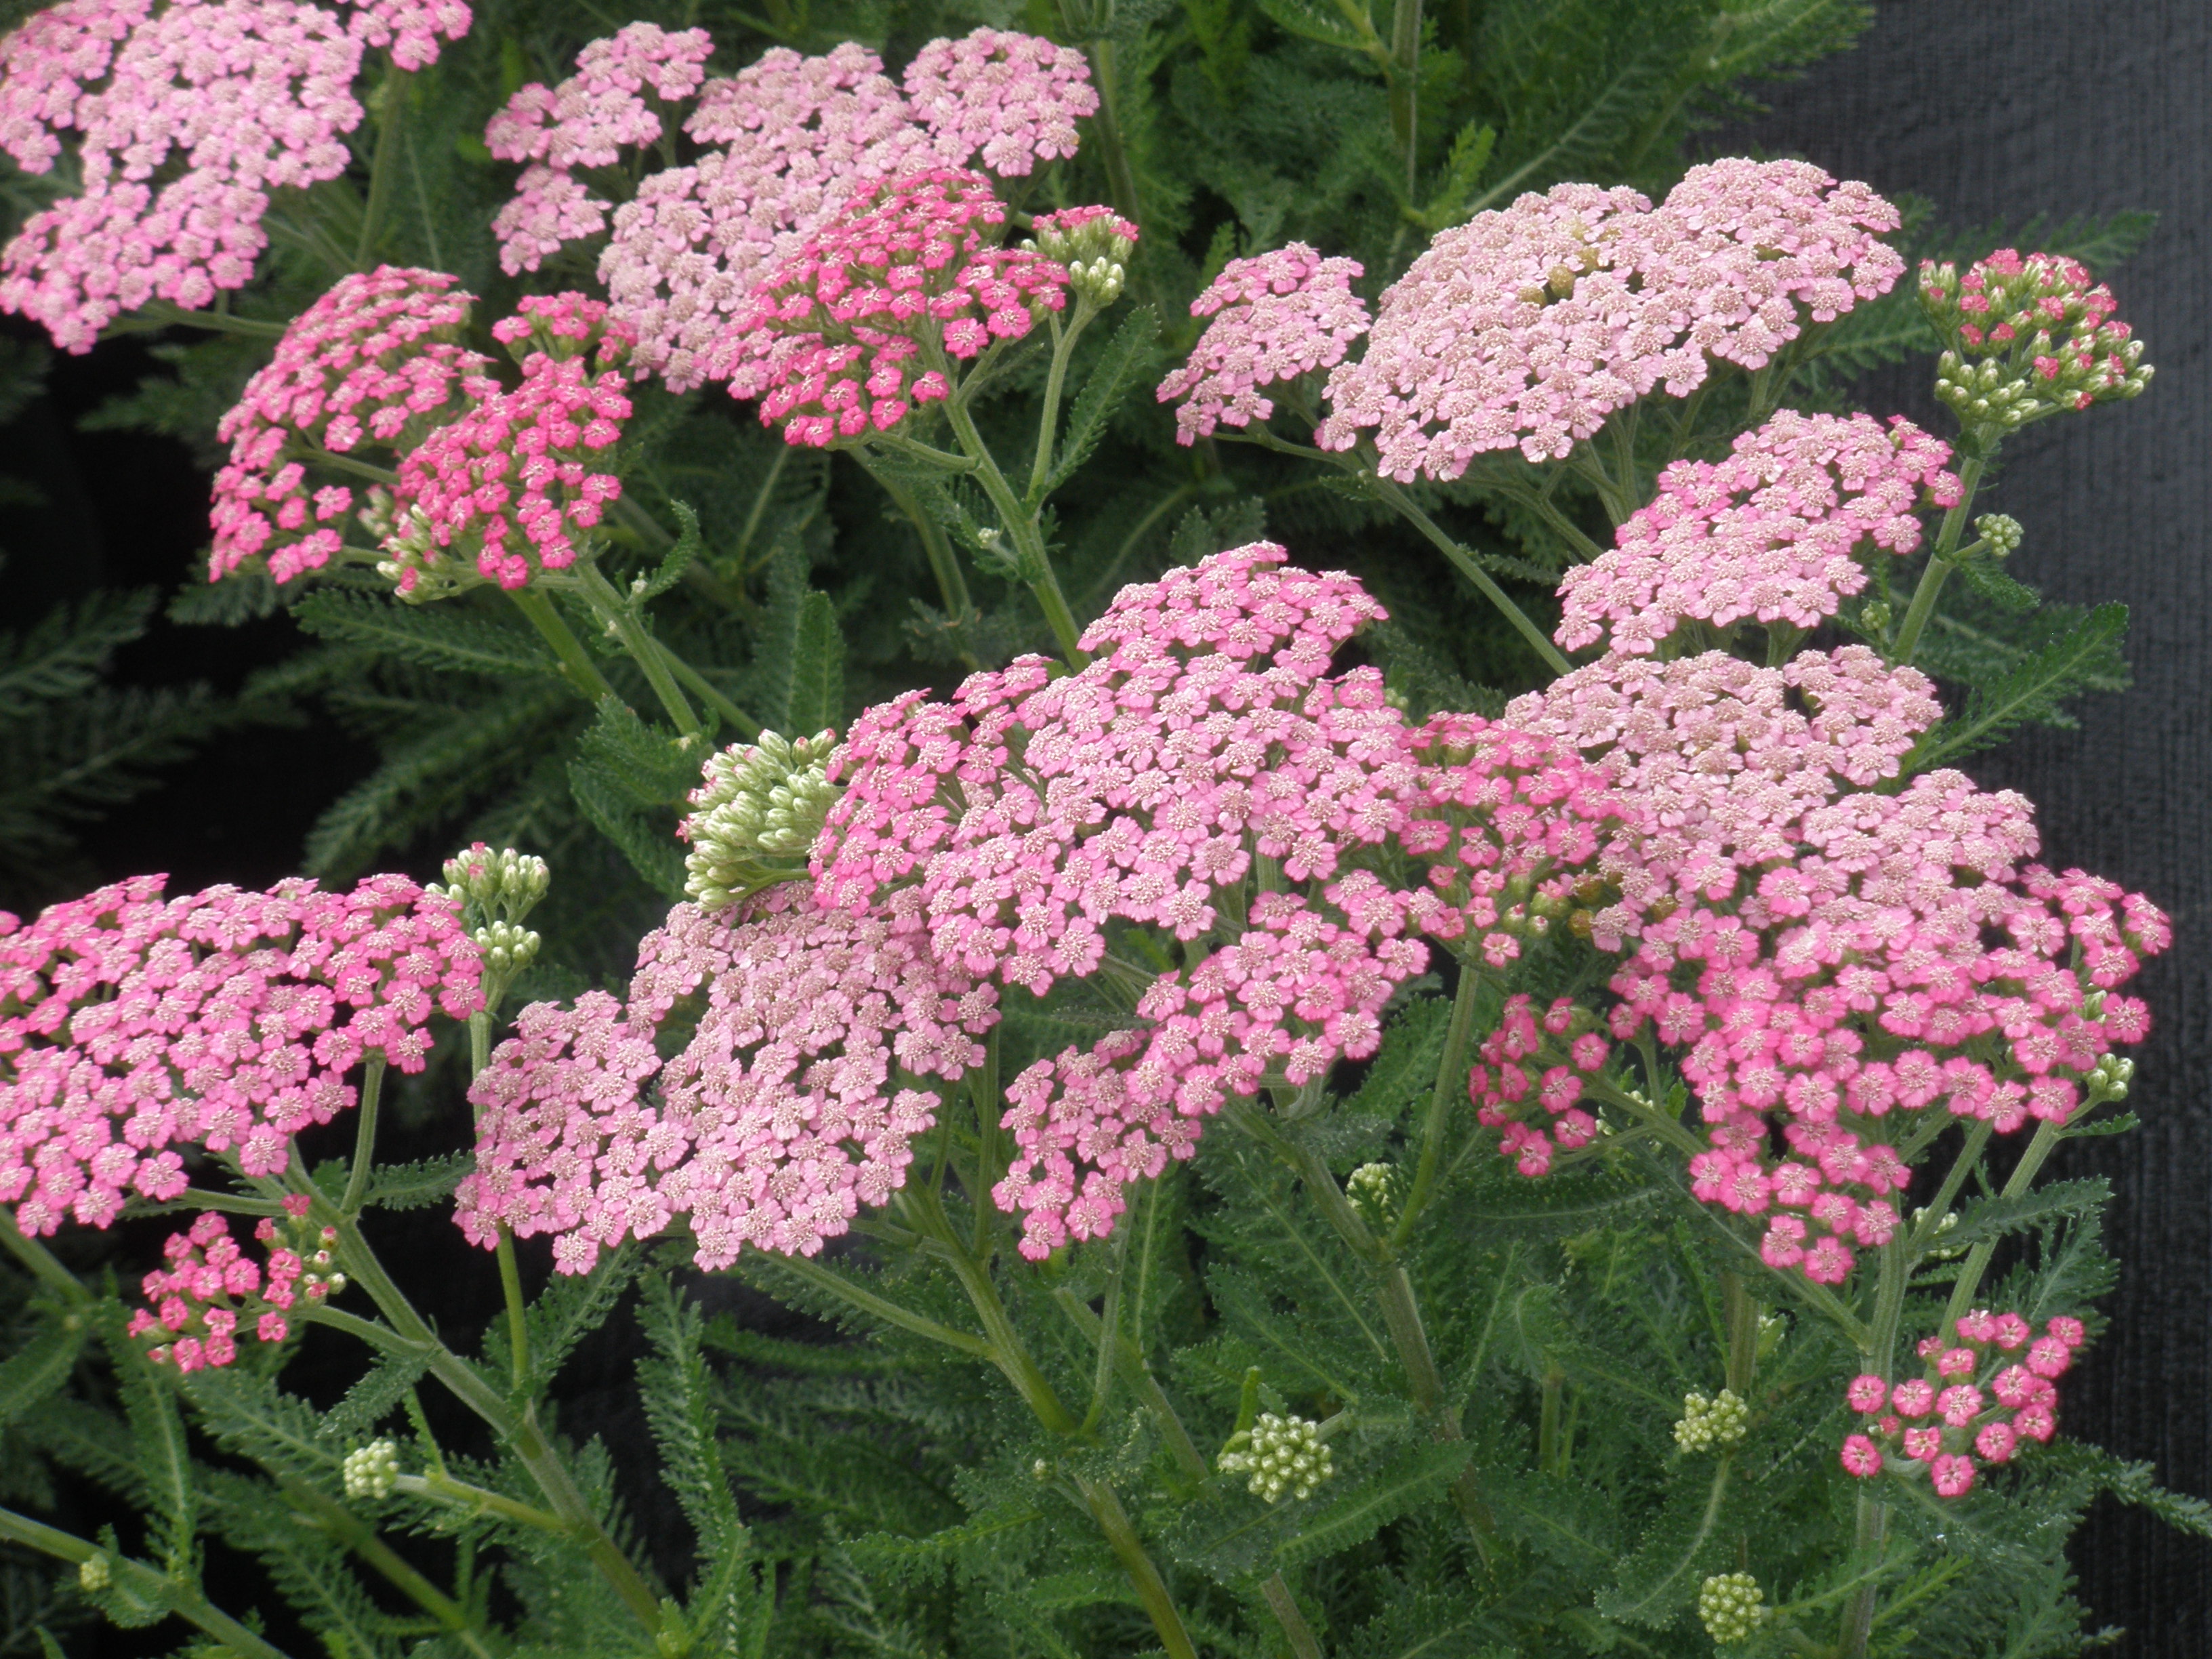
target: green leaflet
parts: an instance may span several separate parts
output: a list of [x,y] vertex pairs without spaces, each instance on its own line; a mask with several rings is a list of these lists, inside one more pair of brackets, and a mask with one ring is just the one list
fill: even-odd
[[2061,1218],[2075,1218],[2100,1211],[2111,1196],[2110,1182],[2100,1176],[2051,1182],[2013,1198],[1997,1194],[1961,1206],[1956,1224],[1942,1235],[1941,1243],[1947,1249],[1977,1243]]
[[162,1375],[131,1345],[118,1340],[112,1345],[133,1450],[149,1509],[149,1546],[156,1552],[165,1571],[182,1583],[197,1583],[198,1562],[195,1541],[200,1522],[199,1492],[183,1425],[168,1378]]
[[1376,1474],[1322,1507],[1274,1550],[1274,1565],[1279,1568],[1293,1567],[1333,1554],[1368,1540],[1382,1527],[1418,1505],[1438,1499],[1469,1462],[1474,1449],[1463,1443],[1413,1443]]
[[767,727],[791,736],[804,736],[844,722],[844,642],[833,599],[809,586],[809,561],[804,550],[794,542],[780,544],[769,563],[769,604],[756,636],[754,659],[746,679],[745,699]]
[[30,1342],[0,1364],[0,1426],[14,1421],[66,1382],[91,1334],[81,1323],[58,1320],[46,1325]]
[[1907,772],[1928,769],[2002,740],[2020,726],[2029,721],[2069,727],[2075,722],[2063,703],[2083,691],[2124,690],[2130,672],[2121,649],[2129,613],[2123,604],[2107,603],[2070,617],[2063,607],[2050,607],[2035,617],[2043,642],[2030,647],[2009,669],[1975,686],[1962,713],[1923,735],[1905,763]]
[[366,647],[396,659],[459,673],[509,678],[557,673],[557,663],[530,629],[507,609],[501,621],[459,599],[432,605],[411,605],[343,589],[327,588],[310,594],[293,607],[293,616],[307,633],[340,643]]
[[328,1476],[338,1468],[344,1451],[323,1432],[318,1413],[305,1401],[283,1392],[271,1379],[234,1365],[196,1371],[180,1380],[184,1394],[194,1407],[198,1425],[225,1448],[252,1458],[267,1468],[301,1476]]
[[1036,499],[1048,498],[1072,478],[1090,457],[1127,393],[1157,366],[1159,319],[1150,306],[1136,307],[1121,323],[1099,355],[1069,412],[1055,459]]
[[323,1413],[314,1431],[317,1437],[343,1445],[375,1429],[400,1403],[406,1393],[428,1371],[428,1356],[382,1352],[334,1407]]
[[1715,1465],[1709,1480],[1681,1480],[1673,1486],[1662,1510],[1634,1553],[1620,1563],[1616,1584],[1597,1596],[1596,1610],[1608,1619],[1662,1628],[1672,1625],[1693,1601],[1705,1573],[1717,1570],[1726,1547],[1721,1527],[1733,1468],[1733,1458],[1724,1456]]
[[473,1153],[457,1153],[410,1164],[379,1165],[372,1174],[365,1200],[368,1207],[401,1211],[423,1208],[448,1198],[461,1179],[475,1166]]
[[617,697],[601,700],[593,725],[585,732],[568,769],[572,796],[586,819],[622,852],[639,874],[672,900],[684,896],[685,875],[680,844],[673,838],[674,821],[687,793],[697,785],[704,746],[695,740],[680,739],[648,725]]
[[96,591],[85,596],[75,608],[56,605],[25,635],[0,634],[0,719],[21,719],[38,705],[76,695],[96,684],[113,652],[143,635],[157,599],[152,589],[125,592]]
[[[554,1274],[527,1310],[526,1319],[531,1359],[531,1373],[522,1393],[533,1395],[549,1386],[577,1343],[604,1322],[643,1263],[641,1249],[635,1241],[628,1241],[603,1255],[592,1270],[581,1275]],[[506,1340],[503,1331],[489,1332],[486,1340],[495,1347]]]

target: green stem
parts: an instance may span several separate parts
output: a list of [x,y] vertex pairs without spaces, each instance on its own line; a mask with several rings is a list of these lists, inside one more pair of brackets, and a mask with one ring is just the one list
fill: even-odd
[[1419,140],[1419,85],[1422,15],[1421,0],[1396,0],[1389,71],[1390,103],[1395,137],[1405,159],[1405,186],[1409,201],[1416,188]]
[[137,1560],[112,1556],[96,1544],[0,1507],[0,1539],[80,1565],[97,1556],[107,1560],[111,1581],[144,1603],[162,1607],[192,1624],[241,1659],[288,1659],[283,1651],[208,1601],[202,1593]]
[[178,1206],[258,1218],[273,1218],[283,1213],[281,1201],[217,1192],[210,1189],[188,1188],[171,1202]]
[[806,1257],[793,1256],[778,1263],[778,1267],[819,1290],[840,1298],[868,1316],[951,1348],[973,1358],[994,1358],[992,1345],[982,1338],[921,1316],[859,1286]]
[[687,736],[701,732],[701,722],[671,673],[667,657],[634,610],[592,562],[580,561],[578,586],[602,624],[611,627],[628,653],[643,674],[678,730]]
[[1911,1253],[1916,1261],[1934,1240],[1954,1199],[1984,1150],[1993,1133],[1993,1125],[1987,1121],[1977,1121],[1967,1133],[1960,1152],[1935,1198],[1930,1201],[1923,1222],[1914,1231],[1910,1242]]
[[386,1066],[386,1058],[380,1054],[371,1056],[366,1068],[358,1109],[356,1149],[339,1211],[348,1218],[358,1215],[374,1163],[381,1087]]
[[[949,617],[963,618],[975,608],[957,557],[940,525],[924,510],[920,501],[904,483],[871,465],[867,470],[913,526],[920,540]],[[970,666],[981,666],[970,658]]]
[[556,1534],[565,1534],[568,1529],[561,1518],[498,1492],[455,1479],[440,1470],[420,1476],[401,1475],[395,1480],[395,1490],[417,1498],[435,1498],[467,1506],[473,1511],[493,1514],[509,1521]]
[[93,1300],[90,1294],[75,1275],[41,1243],[21,1231],[10,1211],[0,1207],[0,1240],[38,1280],[74,1304],[82,1304]]
[[1741,1398],[1749,1399],[1756,1363],[1759,1310],[1744,1277],[1732,1269],[1723,1268],[1720,1272],[1726,1333],[1725,1385]]
[[[2000,1194],[2005,1199],[2016,1199],[2027,1194],[2047,1158],[2065,1138],[2064,1126],[2045,1120],[2039,1126]],[[1969,1252],[1945,1310],[1943,1329],[1969,1310],[1998,1243],[1994,1237],[1974,1245]]]
[[[1875,1309],[1867,1340],[1862,1347],[1862,1362],[1867,1370],[1888,1379],[1909,1277],[1908,1241],[1894,1239],[1882,1247]],[[1879,1595],[1879,1582],[1870,1580],[1856,1589],[1845,1604],[1838,1647],[1838,1659],[1865,1659]],[[1862,1482],[1855,1501],[1854,1556],[1863,1566],[1880,1554],[1886,1538],[1890,1507],[1878,1497],[1873,1482]]]
[[1073,1480],[1151,1618],[1169,1659],[1197,1659],[1196,1650],[1162,1577],[1143,1547],[1127,1514],[1111,1486],[1103,1481],[1077,1474]]
[[561,617],[547,594],[533,586],[507,591],[509,599],[551,647],[573,685],[594,704],[617,695],[580,641]]
[[746,740],[758,739],[763,727],[699,671],[656,637],[651,641],[674,676],[710,706]]
[[101,339],[125,334],[143,332],[160,327],[179,325],[259,339],[281,339],[288,331],[289,324],[239,317],[228,312],[187,310],[169,301],[158,299],[147,301],[131,318],[100,331]]
[[1036,450],[1028,493],[1030,502],[1041,501],[1051,468],[1060,404],[1067,364],[1076,340],[1094,313],[1091,301],[1080,298],[1067,328],[1061,329],[1056,313],[1048,313],[1054,340],[1054,349],[1040,413]]
[[416,1603],[479,1659],[492,1659],[489,1651],[466,1612],[383,1541],[375,1530],[340,1504],[298,1480],[287,1477],[279,1480],[286,1498],[313,1524],[351,1551]]
[[1585,562],[1595,561],[1605,551],[1561,510],[1547,491],[1512,483],[1501,486],[1503,492],[1530,508],[1567,542]]
[[[1180,1469],[1194,1481],[1203,1482],[1211,1474],[1210,1466],[1143,1358],[1139,1347],[1124,1334],[1115,1344],[1114,1361],[1120,1374],[1153,1418]],[[1064,1285],[1052,1291],[1054,1302],[1084,1336],[1095,1346],[1102,1343],[1105,1328],[1098,1315],[1093,1312]]]
[[1454,1103],[1467,1085],[1466,1055],[1480,987],[1479,975],[1462,965],[1422,1140],[1413,1184],[1389,1241],[1393,1250],[1403,1249],[1434,1191]]
[[1378,495],[1402,516],[1444,555],[1525,639],[1547,665],[1560,675],[1571,672],[1571,665],[1550,638],[1526,615],[1464,546],[1443,531],[1395,483],[1370,470],[1367,474]]
[[1075,669],[1085,667],[1090,659],[1079,643],[1080,633],[1054,571],[1035,514],[1014,495],[959,396],[945,400],[947,415],[963,452],[975,465],[975,475],[1016,544],[1016,551],[1024,579],[1039,603],[1060,646],[1063,658]]
[[1959,474],[1962,486],[1959,501],[1947,511],[1930,555],[1898,635],[1893,659],[1896,665],[1909,665],[1934,610],[1936,600],[1951,571],[1966,518],[1987,463],[1987,457],[1972,457],[1961,463]]
[[368,271],[389,204],[397,148],[397,137],[403,124],[399,118],[399,107],[404,101],[410,78],[409,72],[390,64],[379,94],[383,100],[377,143],[372,164],[370,182],[354,265],[356,271]]
[[1261,1583],[1261,1593],[1285,1633],[1297,1659],[1324,1659],[1322,1648],[1280,1571],[1274,1573]]
[[954,1231],[935,1192],[910,1189],[903,1196],[906,1208],[921,1232],[940,1247],[938,1253],[949,1263],[983,1326],[988,1358],[1010,1381],[1043,1425],[1055,1435],[1072,1436],[1082,1433],[1082,1425],[1068,1413],[1022,1342],[991,1279],[988,1265],[970,1254]]

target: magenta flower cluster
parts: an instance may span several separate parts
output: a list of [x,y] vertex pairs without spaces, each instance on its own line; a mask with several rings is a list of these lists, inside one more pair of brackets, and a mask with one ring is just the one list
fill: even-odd
[[[301,1238],[310,1199],[296,1193],[283,1200],[288,1219],[283,1230],[272,1217],[258,1221],[253,1237],[269,1249],[265,1267],[245,1254],[218,1212],[204,1212],[186,1230],[173,1234],[163,1244],[166,1266],[145,1274],[140,1285],[150,1307],[135,1310],[126,1328],[129,1336],[155,1338],[147,1356],[157,1364],[173,1364],[180,1373],[229,1365],[237,1358],[237,1337],[248,1320],[256,1340],[281,1343],[291,1334],[288,1315],[301,1299],[313,1306],[326,1298],[330,1288],[328,1268],[337,1231],[322,1227],[313,1238]],[[298,1249],[283,1243],[288,1233]]]
[[474,299],[443,273],[386,266],[343,277],[289,324],[270,363],[255,374],[216,428],[231,453],[214,483],[210,580],[218,580],[258,557],[278,583],[325,566],[343,547],[343,521],[356,505],[354,485],[331,480],[309,487],[318,453],[349,458],[367,446],[403,450],[430,428],[496,394],[489,359],[455,343]]
[[615,444],[633,409],[622,369],[630,342],[605,303],[573,294],[524,297],[516,315],[495,325],[493,335],[520,355],[522,382],[512,390],[495,391],[430,431],[402,460],[392,503],[393,528],[383,546],[399,593],[428,595],[437,586],[469,579],[465,570],[508,590],[525,586],[541,571],[565,572],[581,554],[577,534],[597,527],[606,505],[620,497],[622,483],[613,472],[593,471],[592,458]]
[[1848,1404],[1865,1420],[1843,1443],[1839,1459],[1848,1473],[1859,1479],[1871,1479],[1887,1468],[1900,1474],[1925,1474],[1941,1498],[1961,1497],[1972,1488],[1980,1468],[2010,1462],[2026,1442],[2047,1443],[2056,1431],[2057,1378],[2067,1372],[2087,1334],[2080,1320],[2063,1315],[2049,1319],[2040,1337],[2021,1314],[1973,1310],[1953,1322],[1955,1341],[1939,1333],[1922,1340],[1917,1348],[1929,1375],[1890,1383],[1879,1375],[1862,1374],[1847,1389]]
[[1900,557],[1917,550],[1923,538],[1917,509],[1928,504],[1948,507],[1960,500],[1960,480],[1944,468],[1949,448],[1899,416],[1887,428],[1863,413],[1844,417],[1784,410],[1735,440],[1732,453],[1720,463],[1680,460],[1662,473],[1654,499],[1619,528],[1614,548],[1567,573],[1559,586],[1563,618],[1554,637],[1571,652],[1604,641],[1614,652],[1649,654],[1690,621],[1723,634],[1745,620],[1808,630],[1837,613],[1840,599],[1862,591],[1869,576],[1856,554],[1869,545]]
[[170,1200],[186,1185],[179,1147],[193,1145],[232,1156],[250,1176],[283,1170],[291,1136],[352,1106],[356,1094],[345,1076],[368,1059],[418,1072],[432,1043],[425,1023],[434,1007],[459,1018],[480,1006],[480,958],[452,906],[399,876],[376,876],[341,894],[295,878],[263,894],[221,886],[168,900],[161,877],[137,878],[50,908],[27,926],[0,912],[0,1195],[27,1233],[52,1234],[64,1218],[106,1227],[132,1196]]
[[948,397],[947,360],[973,360],[995,342],[1024,337],[1043,311],[1065,308],[1067,268],[1037,253],[1000,246],[1007,214],[982,175],[956,169],[934,169],[908,175],[854,200],[847,215],[824,228],[761,282],[750,310],[727,337],[725,365],[733,396],[760,398],[763,424],[781,424],[787,442],[817,447],[897,426],[920,404]]
[[[996,994],[933,959],[923,940],[883,918],[818,908],[805,887],[785,884],[722,914],[680,904],[643,943],[626,1006],[602,992],[586,994],[571,1012],[546,1003],[526,1008],[471,1092],[480,1115],[477,1164],[457,1194],[457,1216],[470,1238],[489,1246],[503,1224],[520,1235],[555,1233],[555,1265],[566,1273],[586,1272],[602,1249],[689,1218],[701,1267],[726,1267],[744,1247],[811,1255],[846,1229],[861,1205],[881,1206],[904,1183],[913,1137],[933,1126],[941,1096],[925,1079],[955,1083],[985,1057],[980,1039],[998,1020]],[[695,1006],[704,993],[689,1042],[664,1066],[653,1038],[680,999]],[[659,1106],[643,1098],[647,1083],[658,1082]]]
[[526,87],[493,123],[488,139],[497,153],[532,162],[495,227],[509,273],[532,270],[560,246],[601,229],[607,206],[576,173],[615,160],[615,148],[661,137],[663,115],[596,59],[656,54],[654,90],[665,103],[697,93],[681,131],[702,149],[685,163],[648,173],[612,216],[612,232],[598,273],[617,311],[638,338],[635,372],[659,374],[678,392],[727,376],[736,361],[717,343],[748,308],[756,283],[847,210],[849,198],[915,171],[975,163],[1001,177],[1027,176],[1037,162],[1074,154],[1077,121],[1098,107],[1081,52],[1036,38],[982,27],[962,40],[928,42],[908,67],[902,92],[872,52],[850,41],[814,58],[777,47],[733,76],[697,79],[706,57],[676,35],[643,35],[636,24],[615,39],[635,38],[617,54],[605,40],[585,49],[578,76],[553,91]]
[[1347,449],[1372,431],[1384,473],[1401,481],[1457,478],[1478,453],[1517,447],[1529,461],[1564,459],[1612,414],[1657,387],[1683,398],[1705,383],[1714,358],[1756,370],[1810,323],[1828,321],[1891,289],[1903,265],[1879,235],[1899,226],[1897,210],[1861,183],[1838,183],[1808,163],[1726,161],[1692,168],[1656,210],[1635,191],[1564,184],[1442,234],[1382,298],[1365,355],[1337,366],[1326,387],[1330,409],[1316,437],[1324,448]]
[[109,322],[158,298],[194,310],[246,283],[268,240],[261,224],[275,188],[307,186],[338,176],[350,158],[344,139],[364,112],[352,89],[366,45],[387,45],[402,64],[418,68],[435,59],[441,40],[459,39],[471,20],[460,0],[378,0],[341,11],[299,0],[211,0],[155,6],[152,0],[71,0],[42,11],[0,42],[0,146],[29,173],[49,173],[61,155],[64,133],[77,133],[78,191],[29,217],[0,256],[0,308],[38,320],[67,351],[85,352]]
[[1308,244],[1294,243],[1255,258],[1233,259],[1190,306],[1192,316],[1212,318],[1184,365],[1159,383],[1158,401],[1176,402],[1177,441],[1187,446],[1224,423],[1239,428],[1271,417],[1275,405],[1260,388],[1334,368],[1370,325],[1367,306],[1349,287],[1364,271],[1356,260],[1321,258]]

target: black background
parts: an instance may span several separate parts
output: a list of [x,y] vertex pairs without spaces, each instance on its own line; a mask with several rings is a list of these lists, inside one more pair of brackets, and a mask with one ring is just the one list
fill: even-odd
[[[2212,288],[2204,215],[2212,198],[2212,0],[1889,0],[1862,46],[1768,94],[1774,112],[1705,147],[1806,155],[1837,174],[1933,199],[1944,222],[1960,228],[2148,207],[2162,216],[2150,242],[2112,281],[2159,374],[2142,399],[2042,425],[2013,443],[1984,502],[2027,526],[2012,569],[2060,599],[2129,604],[2136,689],[2089,702],[2077,732],[2038,732],[1972,768],[1983,783],[2021,787],[2039,804],[2047,862],[2089,868],[2148,893],[2174,915],[2178,944],[2144,978],[2159,1026],[2139,1058],[2140,1133],[2075,1148],[2074,1174],[2094,1169],[2113,1178],[2112,1243],[2126,1267],[2107,1336],[2066,1388],[2066,1415],[2073,1431],[2157,1466],[2166,1485],[2211,1493],[2212,1120],[2203,1106],[2212,1038],[2212,650],[2208,650]],[[122,344],[59,365],[51,397],[0,434],[8,471],[34,475],[49,504],[0,514],[0,626],[22,627],[57,599],[95,586],[171,585],[204,543],[204,478],[175,446],[140,436],[77,433],[75,418],[149,367],[141,351]],[[367,769],[368,757],[335,732],[310,726],[224,738],[165,788],[93,831],[89,849],[103,875],[167,867],[184,889],[221,879],[261,884],[292,868],[313,813]],[[2097,1511],[2073,1553],[2086,1600],[2101,1621],[2129,1627],[2122,1653],[2176,1659],[2212,1654],[2212,1550],[2142,1517],[2106,1507]],[[162,626],[123,659],[123,678],[154,684],[199,676],[228,685],[288,648],[288,626],[278,619],[241,632]],[[1948,431],[1918,367],[1872,380],[1862,402]]]

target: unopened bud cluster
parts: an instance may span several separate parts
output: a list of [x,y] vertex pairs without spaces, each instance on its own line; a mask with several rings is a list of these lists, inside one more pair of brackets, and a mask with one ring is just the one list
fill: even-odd
[[1395,1227],[1401,1211],[1404,1183],[1401,1171],[1393,1164],[1372,1163],[1356,1168],[1346,1180],[1346,1190],[1352,1201],[1371,1226]]
[[2113,315],[2118,302],[2079,263],[2062,256],[2002,249],[1961,273],[1954,264],[1929,261],[1921,267],[1920,295],[1924,312],[1949,343],[1939,360],[1936,394],[1969,426],[2008,430],[2060,410],[2136,396],[2147,386],[2153,370],[2142,362],[2142,346]]
[[1272,1504],[1287,1493],[1303,1501],[1334,1473],[1329,1450],[1319,1436],[1317,1425],[1294,1415],[1285,1418],[1261,1413],[1252,1428],[1233,1436],[1216,1462],[1222,1474],[1248,1474],[1249,1492]]
[[550,869],[543,859],[507,848],[495,852],[480,842],[447,860],[443,866],[444,885],[432,884],[429,892],[456,899],[474,909],[471,921],[520,922],[550,890]]
[[1065,265],[1077,296],[1101,310],[1119,298],[1126,281],[1127,261],[1137,240],[1137,229],[1104,207],[1085,207],[1041,216],[1036,222],[1034,235],[1020,246]]
[[390,1496],[400,1474],[398,1448],[389,1438],[380,1438],[355,1449],[344,1457],[342,1472],[345,1495],[350,1499],[382,1499]]
[[112,1582],[112,1568],[109,1558],[103,1551],[88,1557],[80,1563],[78,1576],[79,1585],[86,1593],[96,1595],[107,1589]]
[[1707,1632],[1718,1645],[1733,1645],[1750,1639],[1771,1612],[1763,1605],[1763,1592],[1752,1574],[1737,1572],[1705,1577],[1698,1595],[1698,1613]]
[[1976,532],[1990,558],[2002,560],[2009,556],[2019,549],[2024,538],[2024,530],[2018,520],[2006,514],[1993,514],[1978,516],[1973,524]]
[[1745,1438],[1749,1421],[1748,1406],[1731,1389],[1724,1389],[1712,1400],[1699,1392],[1687,1393],[1684,1399],[1684,1415],[1673,1427],[1677,1445],[1688,1453],[1700,1453],[1734,1445]]
[[695,810],[678,831],[693,848],[686,859],[688,893],[705,909],[721,908],[760,884],[801,866],[840,791],[825,775],[837,751],[835,732],[825,730],[812,737],[787,740],[774,732],[763,732],[757,744],[737,744],[708,758],[702,786],[688,798]]
[[2107,1054],[2100,1060],[2084,1079],[2091,1101],[2117,1102],[2126,1098],[2135,1069],[2135,1062],[2130,1059]]

